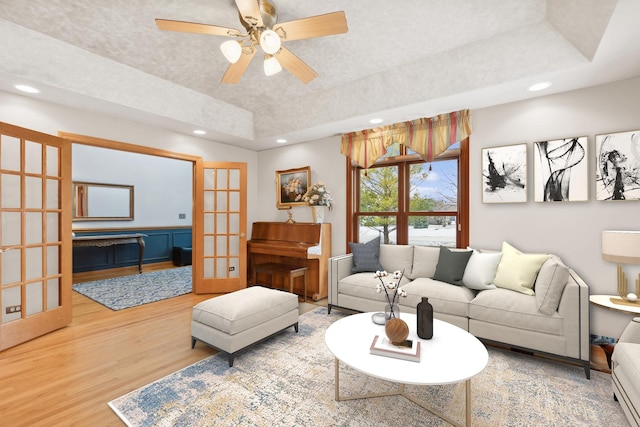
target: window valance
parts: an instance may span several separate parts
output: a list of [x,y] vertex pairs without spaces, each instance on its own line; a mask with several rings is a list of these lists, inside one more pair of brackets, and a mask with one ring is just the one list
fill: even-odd
[[453,144],[466,138],[471,134],[471,126],[469,109],[440,115],[432,118],[424,118],[350,133],[342,135],[341,153],[345,155],[360,166],[367,169],[385,154],[387,147],[397,142],[420,154],[426,161],[431,161]]

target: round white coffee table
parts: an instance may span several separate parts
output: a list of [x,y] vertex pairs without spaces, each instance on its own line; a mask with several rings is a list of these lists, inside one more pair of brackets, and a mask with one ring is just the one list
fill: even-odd
[[[420,363],[370,354],[369,349],[375,335],[384,336],[384,326],[374,324],[371,319],[372,313],[361,313],[345,317],[335,322],[326,331],[325,342],[335,357],[335,397],[336,401],[395,395],[400,395],[428,410],[453,425],[461,425],[405,393],[404,384],[423,385],[440,385],[465,381],[466,409],[465,425],[470,425],[471,417],[471,394],[470,379],[481,372],[488,364],[488,353],[484,345],[475,337],[459,327],[434,319],[433,338],[429,340],[419,339],[416,332],[416,314],[401,313],[401,317],[409,326],[409,339],[421,342],[421,354]],[[400,384],[396,392],[359,395],[341,396],[339,388],[339,366],[340,362],[367,375]]]

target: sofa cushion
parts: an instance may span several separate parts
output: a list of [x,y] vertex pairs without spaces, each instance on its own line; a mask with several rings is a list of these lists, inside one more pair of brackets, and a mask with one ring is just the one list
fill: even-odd
[[414,279],[421,278],[433,278],[439,258],[440,249],[436,247],[415,246],[413,253],[413,263],[410,278]]
[[403,272],[405,276],[410,277],[411,275],[414,246],[410,245],[400,245],[382,244],[380,247],[379,261],[385,271],[390,272],[398,270]]
[[534,295],[533,286],[537,275],[544,262],[551,257],[549,254],[527,254],[523,253],[506,242],[503,242],[502,249],[502,257],[497,269],[495,278],[493,283],[498,287],[512,290],[523,293],[527,295]]
[[469,306],[469,317],[472,319],[502,325],[509,327],[560,336],[564,332],[563,319],[556,313],[552,316],[543,315],[538,310],[535,296],[531,296],[505,289],[497,289],[480,291]]
[[[367,272],[363,272],[361,273],[355,273],[344,278],[339,281],[339,293],[342,294],[372,300],[380,301],[386,303],[387,301],[384,292],[378,293],[376,292],[376,288],[380,281],[373,273]],[[400,283],[400,286],[404,287],[410,280],[404,276]]]
[[422,297],[427,297],[435,312],[457,316],[468,317],[469,313],[469,302],[474,299],[476,292],[463,286],[457,286],[427,278],[417,278],[403,287],[407,293],[407,297],[400,301],[401,306],[417,307]]
[[453,251],[446,247],[440,247],[440,251],[436,270],[433,276],[433,279],[460,286],[462,285],[462,280],[466,266],[472,254],[472,251]]
[[497,287],[493,284],[498,265],[502,257],[502,253],[482,253],[474,249],[465,269],[462,281],[465,286],[471,289],[479,290],[494,289]]
[[380,240],[380,236],[362,244],[349,242],[350,250],[353,254],[353,263],[352,272],[373,272],[384,269],[379,262]]
[[542,265],[535,281],[534,287],[538,309],[542,313],[548,315],[552,315],[557,309],[565,286],[569,278],[569,270],[567,266],[563,264],[559,257],[554,255]]

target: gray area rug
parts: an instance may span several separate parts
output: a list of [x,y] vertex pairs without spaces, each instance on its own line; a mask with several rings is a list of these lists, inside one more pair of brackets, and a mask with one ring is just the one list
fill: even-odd
[[[448,424],[405,398],[398,396],[337,402],[334,398],[334,358],[325,345],[324,334],[327,326],[344,315],[335,310],[328,316],[325,308],[319,308],[300,316],[300,328],[297,334],[290,328],[238,356],[233,367],[229,369],[226,356],[220,354],[214,355],[112,401],[108,404],[128,426],[433,426],[444,426]],[[610,375],[592,370],[592,380],[585,379],[583,368],[489,347],[489,364],[483,372],[472,379],[472,426],[625,426],[627,422],[618,403],[613,401]],[[464,423],[464,387],[460,384],[439,386],[406,386],[409,392],[460,423]],[[340,387],[342,395],[394,389],[393,384],[366,376],[341,364]]]
[[75,284],[72,286],[73,290],[113,310],[120,310],[166,299],[185,294],[190,293],[192,289],[192,274],[191,266],[182,267],[102,280]]

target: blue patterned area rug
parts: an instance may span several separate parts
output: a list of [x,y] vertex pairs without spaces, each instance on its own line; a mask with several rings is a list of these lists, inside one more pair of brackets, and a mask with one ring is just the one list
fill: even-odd
[[[325,308],[319,308],[300,316],[299,333],[290,328],[236,357],[234,367],[229,369],[226,356],[217,354],[109,402],[109,406],[129,426],[444,426],[448,424],[405,398],[398,396],[337,402],[334,398],[334,358],[325,345],[324,334],[330,323],[344,316],[335,310],[328,316]],[[490,360],[486,369],[472,380],[472,426],[565,426],[628,425],[619,403],[613,401],[610,376],[593,370],[591,381],[584,378],[584,368],[489,347]],[[406,386],[407,391],[460,423],[464,423],[464,387],[460,384],[427,387]],[[392,385],[341,365],[340,386],[341,394],[373,392],[393,389]]]
[[113,310],[120,310],[170,298],[192,292],[192,273],[191,266],[182,267],[102,280],[75,284],[72,286],[73,290]]

